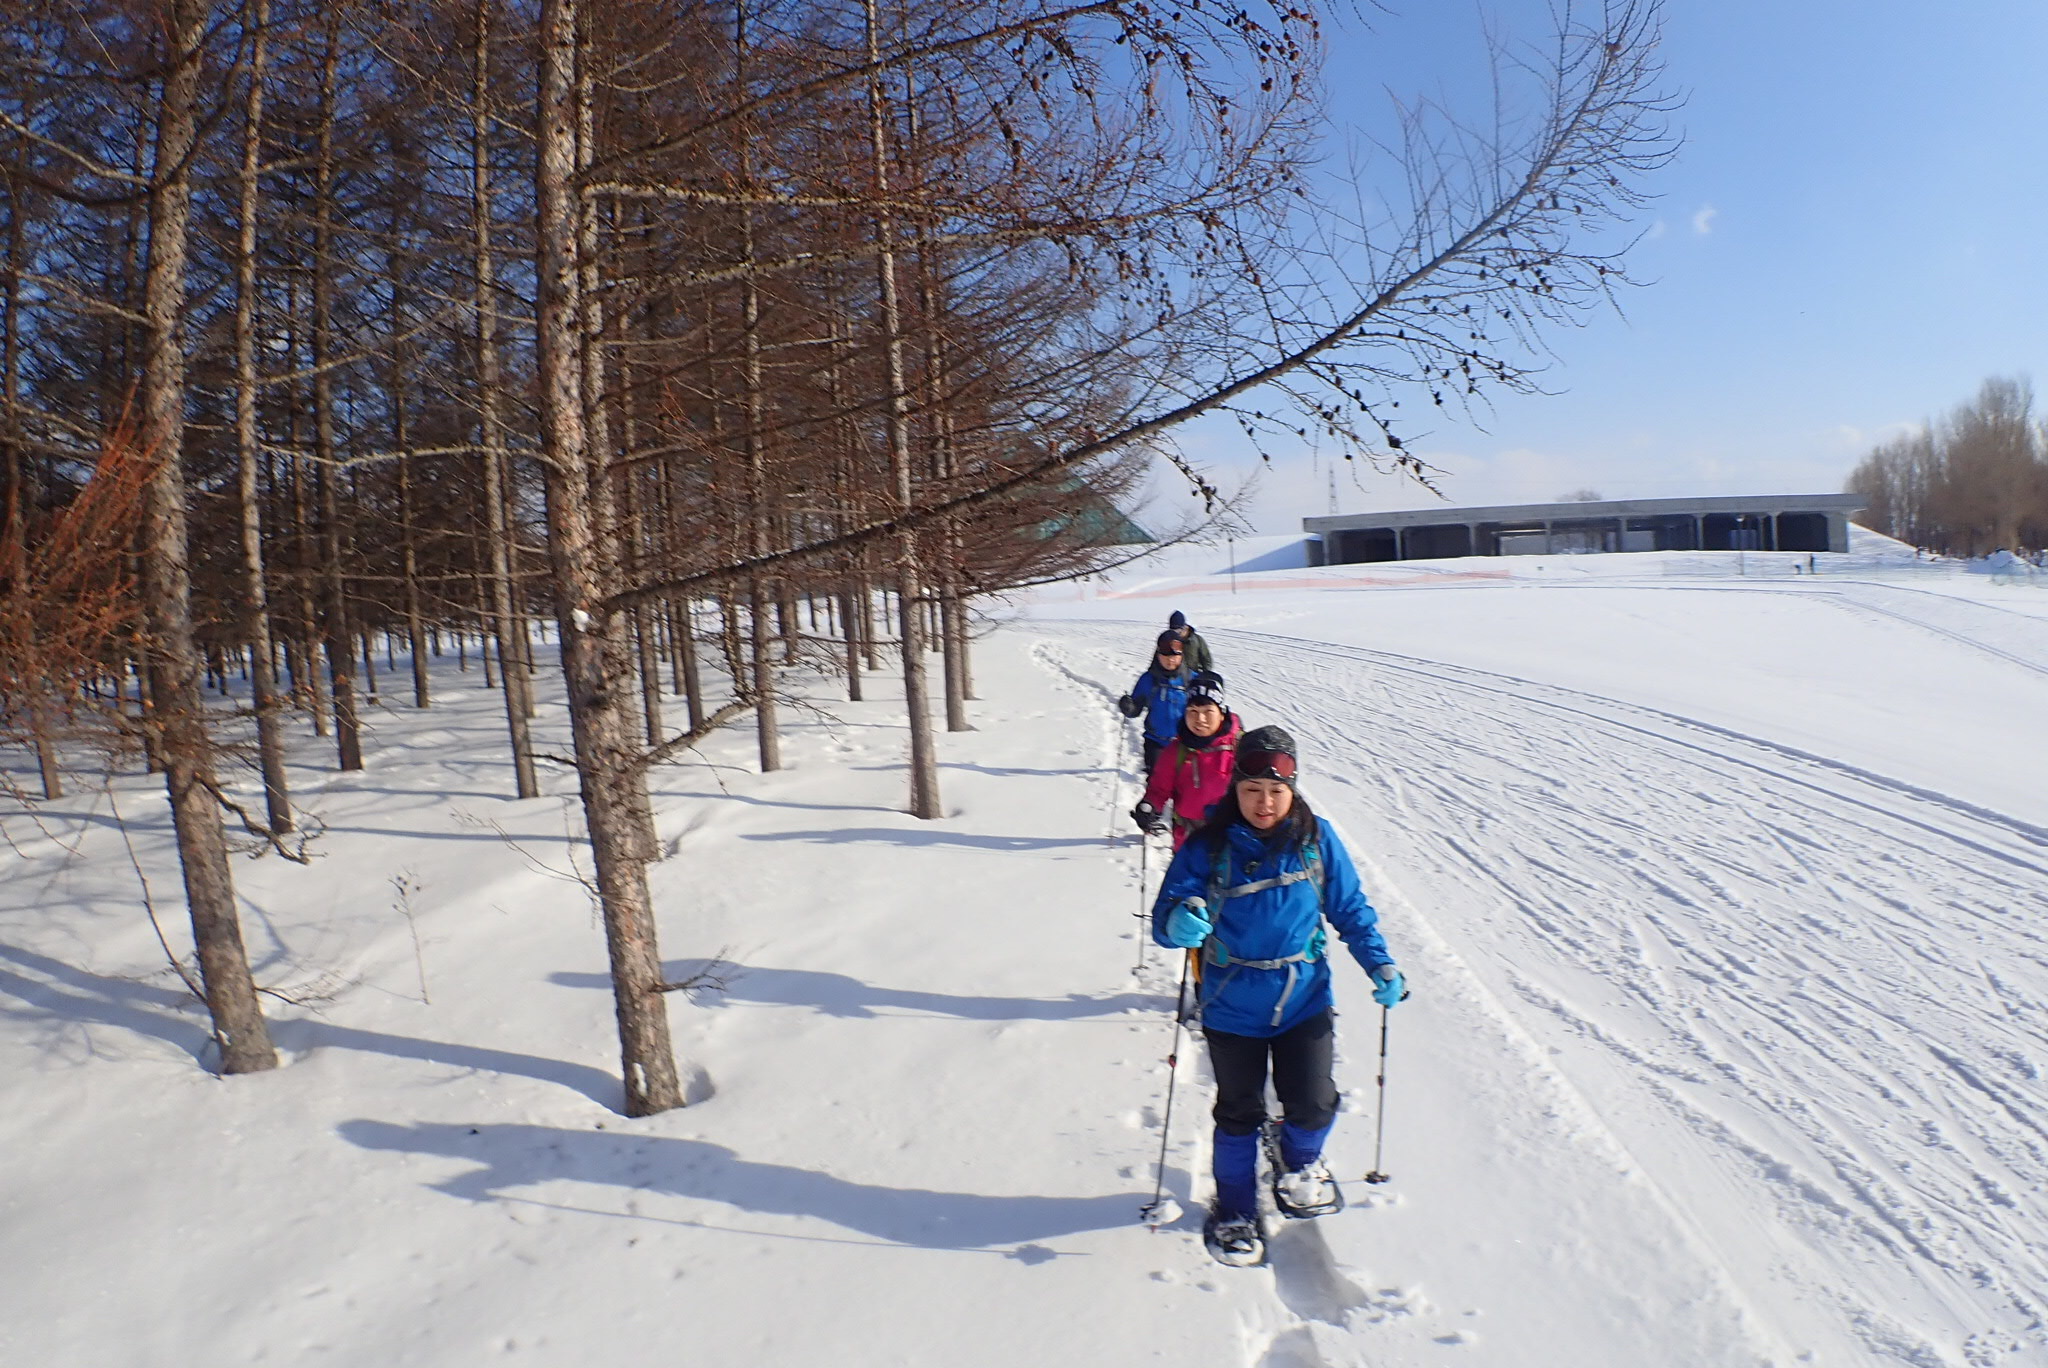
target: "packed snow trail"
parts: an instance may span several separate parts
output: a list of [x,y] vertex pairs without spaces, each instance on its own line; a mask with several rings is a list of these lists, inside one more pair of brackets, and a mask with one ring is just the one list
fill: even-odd
[[[1773,1341],[1798,1346],[1846,1326],[1874,1362],[1986,1365],[2032,1361],[2048,1347],[2048,1109],[2040,1089],[2048,1013],[2048,832],[1841,761],[1613,699],[1358,647],[1206,627],[1246,725],[1279,720],[1303,741],[1307,794],[1348,830],[1375,893],[1374,869],[1481,986],[1486,1003],[1550,1053],[1568,1086],[1597,1113],[1601,1136],[1643,1174]],[[1042,624],[1081,659],[1129,658],[1128,628]]]

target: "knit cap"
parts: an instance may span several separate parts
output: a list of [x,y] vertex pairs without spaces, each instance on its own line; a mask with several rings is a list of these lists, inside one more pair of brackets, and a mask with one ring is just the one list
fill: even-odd
[[1294,738],[1281,727],[1269,725],[1254,729],[1241,737],[1236,749],[1233,770],[1233,780],[1249,778],[1278,780],[1293,787],[1296,781],[1298,752]]

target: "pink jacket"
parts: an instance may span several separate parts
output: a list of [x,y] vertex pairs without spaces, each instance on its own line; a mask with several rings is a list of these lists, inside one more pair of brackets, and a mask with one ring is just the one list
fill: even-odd
[[1236,714],[1226,714],[1224,725],[1217,735],[1198,748],[1187,745],[1185,728],[1159,753],[1143,798],[1155,809],[1163,812],[1170,800],[1173,807],[1173,844],[1177,851],[1194,828],[1229,788],[1235,748],[1241,729]]

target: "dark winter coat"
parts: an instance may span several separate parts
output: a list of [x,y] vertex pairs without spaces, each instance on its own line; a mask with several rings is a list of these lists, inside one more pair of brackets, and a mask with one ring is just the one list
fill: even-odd
[[1183,641],[1184,664],[1191,674],[1197,674],[1214,669],[1212,651],[1199,633],[1190,628]]
[[[1230,898],[1218,893],[1310,870],[1306,846],[1285,824],[1270,838],[1240,819],[1221,829],[1219,842],[1201,833],[1176,852],[1154,904],[1152,918],[1155,941],[1162,945],[1167,916],[1183,899],[1204,898],[1215,930],[1204,949],[1205,967],[1201,983],[1201,1024],[1208,1029],[1268,1039],[1333,1006],[1330,967],[1321,945],[1324,923],[1334,927],[1357,962],[1368,972],[1393,962],[1347,851],[1326,819],[1313,822],[1322,873],[1321,898],[1312,878],[1301,878]],[[1234,961],[1278,961],[1307,952],[1313,957],[1281,967],[1260,968]]]
[[1215,736],[1203,739],[1190,733],[1184,719],[1173,742],[1164,748],[1154,765],[1143,800],[1155,811],[1164,812],[1169,801],[1173,807],[1173,840],[1176,851],[1230,786],[1235,745],[1241,733],[1239,718],[1226,711],[1224,723]]

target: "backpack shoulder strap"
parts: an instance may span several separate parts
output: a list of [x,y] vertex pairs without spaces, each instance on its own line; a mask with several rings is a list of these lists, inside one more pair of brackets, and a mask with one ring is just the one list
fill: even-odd
[[1230,870],[1230,854],[1226,831],[1219,829],[1211,833],[1208,841],[1211,867],[1207,890],[1207,903],[1214,919],[1224,900],[1224,894],[1229,886]]

